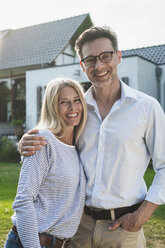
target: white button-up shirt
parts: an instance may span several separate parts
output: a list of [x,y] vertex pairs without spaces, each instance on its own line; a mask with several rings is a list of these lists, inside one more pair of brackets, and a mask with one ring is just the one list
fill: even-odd
[[[165,204],[165,116],[163,111],[156,99],[129,87],[120,81],[121,85],[121,98],[117,100],[104,120],[102,120],[96,103],[93,97],[91,87],[86,94],[86,99],[88,106],[88,120],[84,131],[80,138],[78,146],[81,160],[83,164],[87,180],[86,195],[86,205],[106,209],[130,206],[140,201],[145,199],[156,204]],[[143,177],[151,157],[153,161],[153,166],[156,173],[155,179],[146,196],[147,188]]]

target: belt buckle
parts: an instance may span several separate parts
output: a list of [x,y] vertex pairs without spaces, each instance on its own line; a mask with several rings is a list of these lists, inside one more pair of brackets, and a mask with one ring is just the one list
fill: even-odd
[[110,209],[110,211],[111,221],[115,221],[116,217],[115,214],[115,210],[114,209]]

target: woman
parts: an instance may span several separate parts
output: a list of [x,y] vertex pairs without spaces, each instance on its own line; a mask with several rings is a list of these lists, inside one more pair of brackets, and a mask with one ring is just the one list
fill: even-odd
[[42,150],[38,151],[32,156],[24,158],[19,180],[16,198],[13,204],[14,215],[11,217],[14,225],[9,233],[5,248],[29,248],[52,247],[54,248],[67,247],[69,239],[76,233],[83,212],[85,193],[85,180],[82,168],[80,164],[75,145],[82,131],[86,121],[87,111],[82,88],[78,82],[69,79],[59,78],[50,82],[46,88],[41,114],[40,120],[37,127],[39,131],[38,135],[44,136],[47,140],[47,145]]

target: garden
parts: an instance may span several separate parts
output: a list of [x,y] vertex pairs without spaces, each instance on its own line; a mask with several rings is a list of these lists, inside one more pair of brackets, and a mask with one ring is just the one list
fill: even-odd
[[[10,229],[12,225],[11,218],[12,213],[13,215],[12,205],[15,195],[19,176],[19,172],[21,167],[21,163],[19,161],[19,155],[13,145],[8,144],[7,140],[2,140],[0,144],[1,151],[0,154],[0,161],[6,161],[0,163],[0,228],[0,248],[4,248],[4,244],[7,234]],[[144,226],[144,230],[147,242],[147,248],[165,248],[165,205],[161,205],[156,211],[150,219]],[[145,175],[145,180],[149,188],[154,176],[154,172],[153,169],[149,167]],[[5,153],[5,147],[4,149],[5,143],[9,145],[8,153]],[[14,162],[7,162],[10,158]],[[2,147],[4,151],[2,153]]]

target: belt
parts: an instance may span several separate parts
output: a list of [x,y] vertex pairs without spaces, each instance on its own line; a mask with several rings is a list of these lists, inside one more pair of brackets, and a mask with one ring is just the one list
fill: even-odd
[[[69,244],[70,240],[71,239],[61,239],[57,237],[56,238],[54,246],[52,246],[53,240],[53,236],[46,233],[39,233],[39,237],[41,246],[44,246],[52,248],[67,248]],[[15,225],[13,225],[12,230],[14,233],[18,235],[17,229]]]
[[94,207],[85,206],[84,210],[85,212],[85,214],[89,215],[95,219],[98,220],[109,220],[107,219],[113,220],[117,219],[126,214],[131,213],[137,210],[141,204],[143,202],[140,202],[136,204],[128,207],[125,207],[113,209],[106,210],[108,209],[92,208]]

